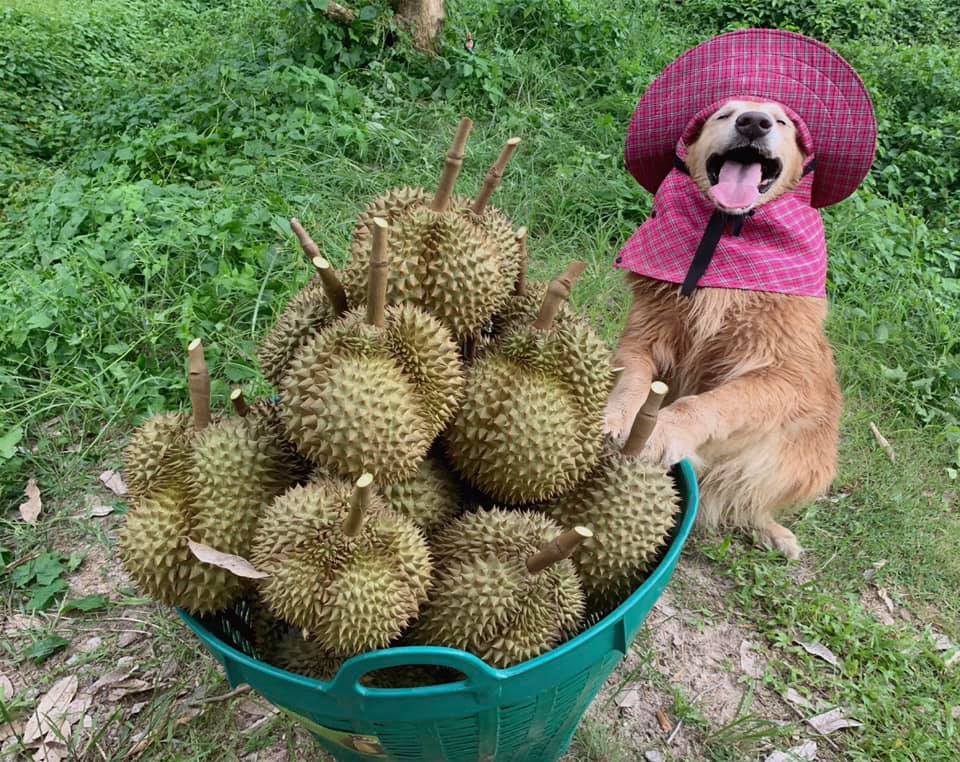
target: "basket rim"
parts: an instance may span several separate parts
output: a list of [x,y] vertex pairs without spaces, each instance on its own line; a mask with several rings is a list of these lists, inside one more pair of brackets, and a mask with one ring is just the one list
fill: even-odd
[[[323,681],[292,672],[251,657],[215,635],[199,619],[177,607],[177,613],[187,626],[204,642],[251,669],[285,681],[293,681],[305,688],[329,693],[349,666],[351,672],[365,662],[378,660],[389,654],[395,658],[410,657],[408,664],[428,664],[449,666],[456,669],[465,665],[474,676],[454,682],[410,688],[376,688],[356,685],[356,689],[365,694],[408,696],[414,691],[418,697],[437,696],[460,692],[466,686],[480,682],[499,683],[535,670],[577,648],[623,620],[628,610],[639,605],[646,596],[665,576],[669,577],[692,529],[696,517],[699,500],[699,489],[694,468],[687,459],[677,464],[677,474],[686,492],[682,513],[673,539],[660,562],[639,587],[618,606],[593,625],[566,642],[538,656],[507,668],[494,668],[471,653],[459,649],[427,645],[389,647],[362,653],[345,660],[332,679]],[[402,666],[402,662],[397,664],[384,664],[359,670],[356,677],[393,666]],[[480,681],[474,680],[479,671]]]

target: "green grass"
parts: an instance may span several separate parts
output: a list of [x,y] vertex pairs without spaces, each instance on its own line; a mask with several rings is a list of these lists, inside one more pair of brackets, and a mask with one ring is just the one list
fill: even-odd
[[[923,632],[930,626],[960,641],[960,484],[960,354],[960,238],[953,222],[960,211],[960,40],[956,18],[934,0],[869,5],[843,0],[790,6],[710,0],[677,4],[622,0],[601,6],[569,0],[460,0],[450,3],[442,55],[433,60],[414,54],[380,2],[349,30],[324,21],[303,2],[162,0],[151,2],[0,0],[0,408],[0,497],[15,509],[28,477],[37,478],[45,503],[40,523],[30,527],[8,512],[0,518],[3,564],[45,551],[111,554],[116,521],[88,519],[86,501],[102,468],[118,466],[122,438],[144,415],[185,404],[184,350],[191,336],[204,336],[218,407],[233,383],[264,392],[254,359],[255,344],[287,298],[309,277],[286,223],[300,216],[332,262],[344,264],[354,215],[364,202],[391,185],[434,183],[457,118],[468,113],[477,122],[458,190],[472,194],[507,136],[524,139],[494,202],[529,229],[533,277],[548,277],[576,257],[590,264],[573,298],[613,342],[628,302],[610,260],[650,207],[650,199],[622,169],[622,140],[635,100],[661,67],[689,46],[723,29],[749,22],[785,26],[821,36],[855,63],[874,95],[881,129],[877,166],[857,196],[825,213],[831,253],[831,335],[847,400],[839,477],[832,495],[804,512],[795,526],[816,577],[800,584],[791,567],[730,537],[702,546],[734,588],[732,602],[776,658],[769,681],[777,687],[799,680],[818,696],[850,706],[865,728],[836,736],[846,756],[860,759],[948,759],[957,756],[957,667],[946,671]],[[209,712],[177,727],[172,694],[161,692],[135,721],[113,718],[106,751],[122,759],[145,727],[160,729],[144,758],[165,759],[188,746],[196,759],[238,756],[262,744],[303,742],[278,718],[252,738],[239,737],[229,712]],[[731,727],[715,727],[679,694],[675,709],[686,714],[708,759],[748,758],[771,739],[771,728],[747,705]],[[39,616],[29,642],[57,635],[76,643],[104,612],[58,614],[67,593]],[[193,648],[175,621],[148,609],[156,658],[187,661]],[[913,618],[887,627],[863,611],[860,600],[878,584]],[[632,759],[633,751],[595,727],[580,730],[584,758]],[[791,645],[796,637],[826,643],[841,656],[842,669],[828,670]],[[28,598],[2,573],[3,611],[21,614]],[[24,643],[6,638],[0,656],[11,669],[25,669]],[[876,446],[866,426],[874,420],[897,449],[893,465]],[[223,690],[218,673],[204,661],[199,690]],[[65,670],[62,652],[44,663],[43,685]],[[473,56],[461,46],[469,30],[478,43]],[[110,639],[91,664],[108,663]],[[886,560],[872,581],[863,572]],[[119,590],[108,614],[126,600]]]

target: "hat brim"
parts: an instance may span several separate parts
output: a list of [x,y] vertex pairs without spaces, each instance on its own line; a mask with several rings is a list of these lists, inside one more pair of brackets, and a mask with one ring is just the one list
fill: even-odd
[[672,167],[677,142],[692,118],[713,103],[738,96],[778,101],[800,115],[810,131],[817,159],[812,195],[812,206],[823,207],[839,202],[855,191],[871,168],[876,148],[876,123],[871,99],[860,77],[842,57],[823,43],[796,33],[766,29],[744,29],[720,35],[684,53],[659,75],[640,99],[632,120],[626,143],[625,161],[632,175],[648,190],[654,194]]

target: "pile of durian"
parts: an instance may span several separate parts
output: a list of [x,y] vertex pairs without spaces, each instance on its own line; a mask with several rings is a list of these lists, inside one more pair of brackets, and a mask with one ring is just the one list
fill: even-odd
[[[188,380],[193,412],[156,415],[134,433],[124,457],[132,505],[119,539],[123,566],[139,588],[157,601],[199,615],[243,611],[249,646],[258,657],[307,676],[328,680],[351,655],[394,645],[427,644],[466,649],[496,667],[506,668],[549,651],[622,602],[646,578],[674,524],[679,502],[669,475],[637,458],[667,388],[656,382],[625,446],[603,440],[601,417],[614,378],[608,347],[566,300],[585,265],[576,261],[549,284],[527,281],[526,229],[515,230],[503,213],[488,204],[519,141],[509,140],[475,200],[452,195],[472,122],[462,120],[435,193],[418,188],[392,189],[368,204],[356,221],[349,265],[336,273],[297,219],[290,224],[316,275],[289,303],[259,347],[258,361],[277,394],[249,404],[239,388],[232,392],[233,412],[211,414],[209,377],[200,340],[190,343]],[[385,684],[406,687],[445,679],[421,667],[394,673]]]

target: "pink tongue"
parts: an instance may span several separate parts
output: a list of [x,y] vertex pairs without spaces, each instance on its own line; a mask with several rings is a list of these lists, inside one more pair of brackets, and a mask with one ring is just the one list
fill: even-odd
[[728,160],[723,163],[719,175],[719,182],[711,187],[710,191],[714,199],[721,205],[729,209],[733,209],[747,207],[753,204],[759,196],[758,186],[761,182],[762,168],[760,163],[743,164]]

